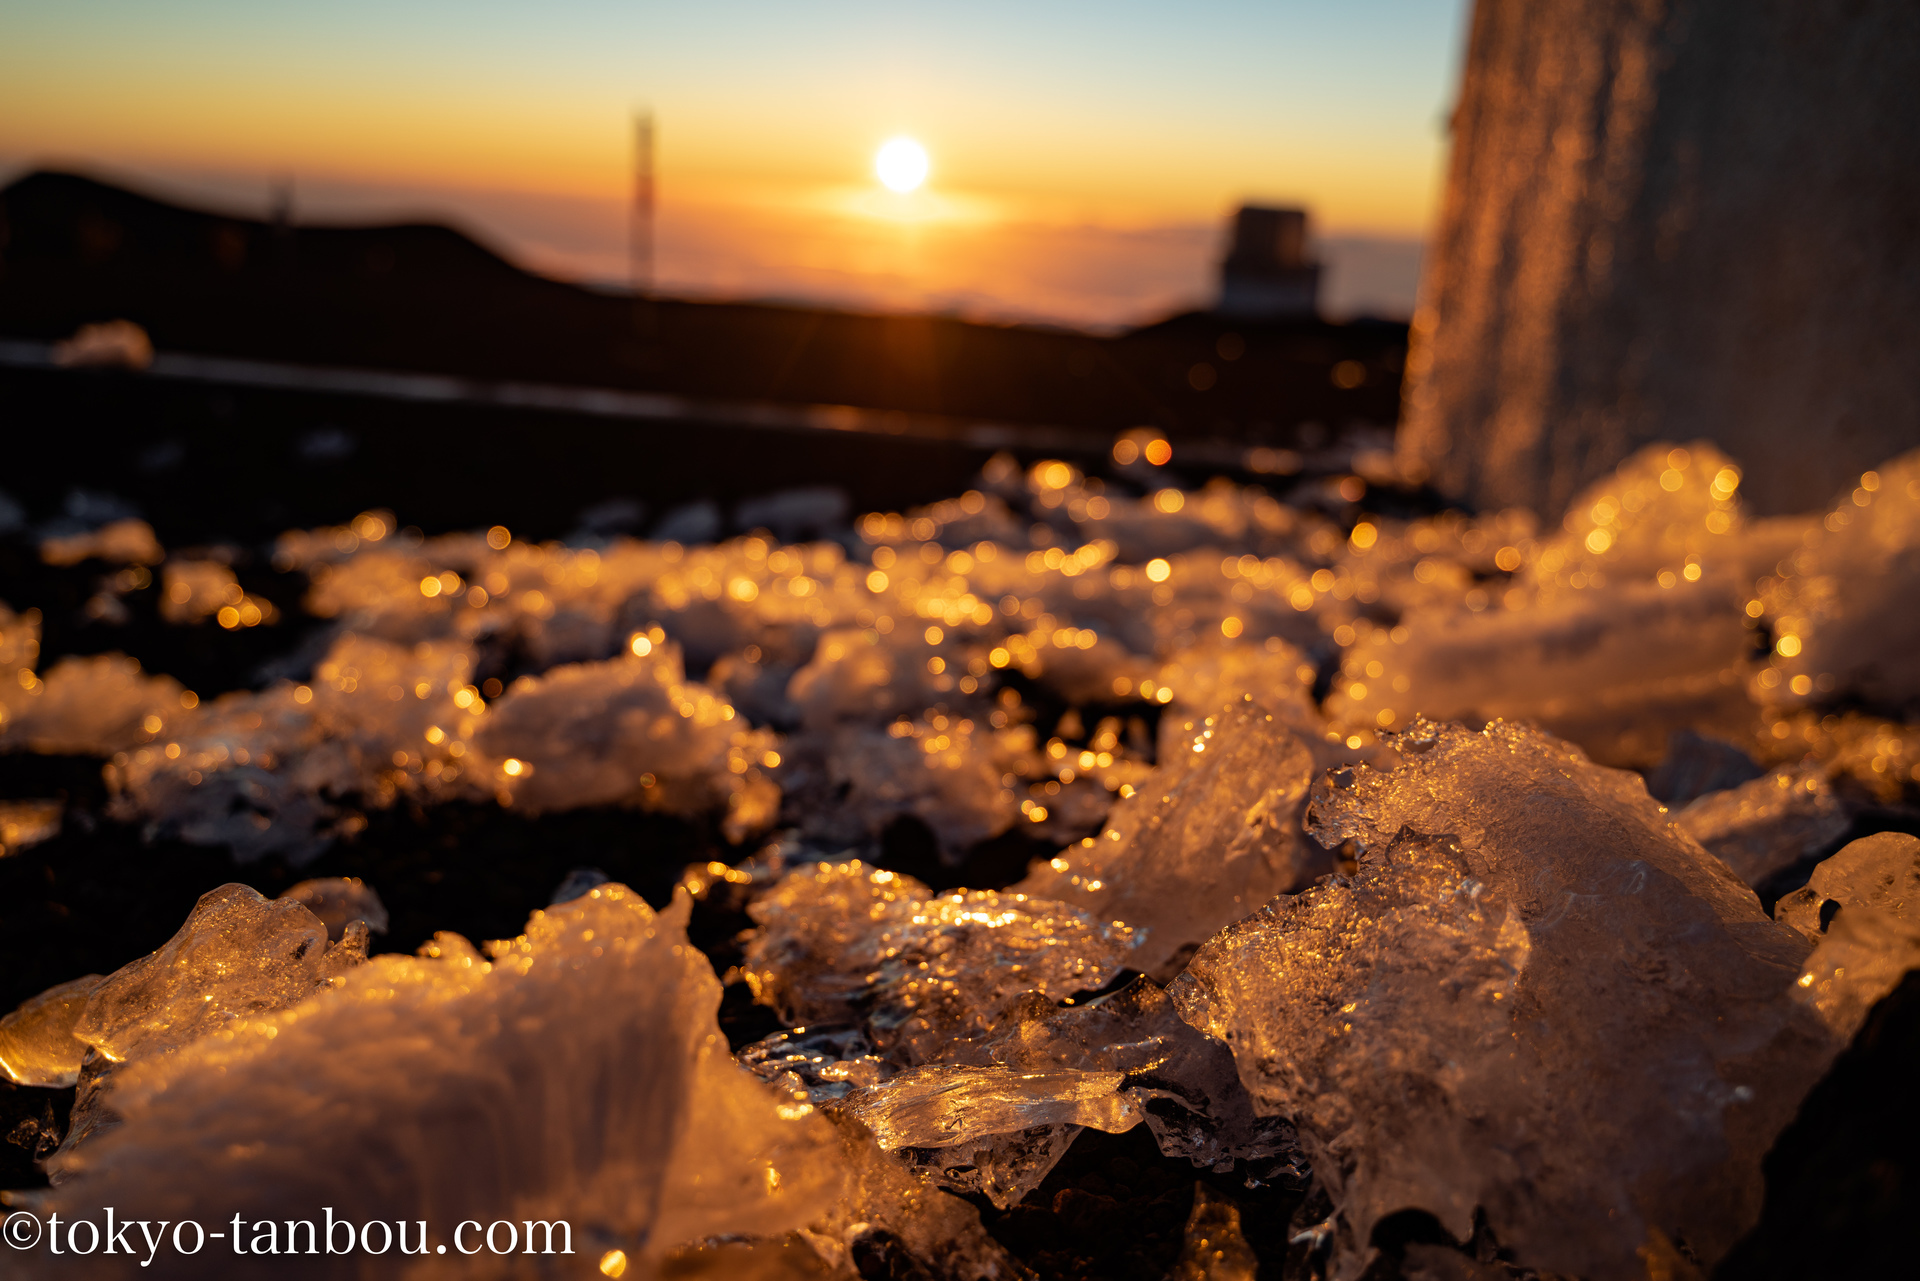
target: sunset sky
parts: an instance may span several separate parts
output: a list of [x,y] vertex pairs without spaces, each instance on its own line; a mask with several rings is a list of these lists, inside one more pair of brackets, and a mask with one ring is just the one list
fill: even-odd
[[[1224,216],[1243,198],[1306,204],[1312,210],[1339,292],[1383,295],[1409,290],[1411,256],[1434,211],[1464,19],[1464,0],[1226,3],[725,3],[671,6],[552,0],[543,5],[195,0],[165,4],[80,0],[54,5],[0,1],[0,164],[76,166],[169,194],[261,210],[273,183],[291,178],[302,218],[450,218],[532,267],[602,281],[625,276],[622,203],[631,181],[633,111],[650,107],[659,122],[660,284],[669,291],[788,298],[1119,324],[1204,298]],[[928,186],[907,198],[881,190],[871,171],[876,148],[895,134],[915,137],[932,157]]]

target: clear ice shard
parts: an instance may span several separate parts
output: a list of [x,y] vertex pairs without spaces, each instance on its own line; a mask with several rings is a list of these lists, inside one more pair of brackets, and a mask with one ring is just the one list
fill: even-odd
[[1854,841],[1816,867],[1807,886],[1779,900],[1775,917],[1814,940],[1816,947],[1796,985],[1795,994],[1814,1007],[1839,1037],[1851,1038],[1864,1022],[1871,1007],[1895,987],[1907,971],[1920,967],[1920,839],[1908,834],[1884,832]]
[[249,887],[231,883],[203,895],[179,931],[160,949],[113,972],[93,993],[73,1035],[115,1064],[174,1052],[206,1036],[267,1013],[296,1005],[318,990],[330,988],[365,958],[365,930],[346,942],[330,945],[326,926],[300,902],[290,899],[268,900]]
[[1770,877],[1832,845],[1846,834],[1852,820],[1819,767],[1778,770],[1733,788],[1705,794],[1673,815],[1676,826],[1726,863],[1748,885],[1758,887]]
[[1754,679],[1753,692],[1762,702],[1790,706],[1827,702],[1838,693],[1898,710],[1920,705],[1920,666],[1912,658],[1920,649],[1920,449],[1864,474],[1852,492],[1844,495],[1796,551],[1760,582],[1760,598],[1775,639],[1769,666]]
[[927,1065],[909,1071],[850,1098],[846,1110],[867,1125],[883,1149],[962,1147],[995,1136],[1041,1127],[1076,1125],[1117,1133],[1130,1129],[1144,1118],[1137,1098],[1121,1092],[1125,1073],[1065,1069],[1027,1072],[999,1066]]
[[277,897],[302,904],[324,925],[331,941],[340,942],[348,926],[356,921],[363,922],[370,933],[386,934],[389,924],[389,916],[377,893],[357,877],[306,880],[291,887]]
[[758,1000],[775,1008],[789,1025],[862,1026],[882,1055],[903,1067],[936,1062],[956,1040],[986,1034],[1021,993],[1038,992],[1056,999],[1099,988],[1135,962],[1136,934],[1125,925],[1098,920],[1074,907],[1013,892],[963,891],[935,894],[913,878],[853,862],[796,868],[747,909],[759,927],[749,943],[742,968]]
[[1400,769],[1339,771],[1315,786],[1308,831],[1357,859],[1355,870],[1274,902],[1209,941],[1169,991],[1185,1019],[1231,1045],[1243,1081],[1261,1112],[1291,1117],[1347,1228],[1337,1236],[1331,1276],[1352,1279],[1366,1266],[1369,1232],[1384,1215],[1414,1207],[1431,1213],[1461,1241],[1472,1233],[1476,1208],[1521,1264],[1606,1281],[1644,1275],[1637,1251],[1658,1230],[1711,1264],[1752,1224],[1762,1201],[1761,1157],[1837,1047],[1833,1036],[1788,994],[1807,951],[1804,940],[1765,918],[1752,891],[1671,825],[1635,775],[1594,766],[1577,748],[1533,729],[1495,722],[1482,731],[1418,721],[1395,741]]
[[1314,751],[1293,720],[1244,695],[1200,720],[1193,733],[1162,752],[1160,766],[1110,812],[1106,830],[1035,866],[1016,889],[1033,896],[1075,904],[1099,919],[1123,921],[1144,935],[1131,965],[1155,973],[1187,946],[1201,943],[1224,925],[1247,916],[1274,895],[1301,885],[1331,866],[1324,851],[1304,838],[1299,822],[1315,769]]
[[0,1073],[15,1085],[63,1088],[76,1085],[86,1046],[73,1036],[73,1028],[93,991],[102,983],[101,975],[89,975],[58,985],[23,1003],[20,1007],[0,1019]]
[[763,1080],[809,1103],[822,1104],[839,1101],[858,1088],[876,1085],[893,1075],[893,1067],[871,1052],[872,1048],[861,1029],[846,1027],[804,1027],[777,1032],[736,1052],[737,1060]]
[[984,1195],[1003,1208],[1017,1202],[1042,1181],[1081,1127],[1119,1132],[1145,1121],[1164,1154],[1223,1171],[1242,1159],[1261,1177],[1299,1173],[1302,1164],[1290,1125],[1257,1118],[1226,1046],[1184,1023],[1163,990],[1142,976],[1118,992],[1065,1008],[1032,991],[1018,997],[988,1036],[952,1041],[940,1061],[896,1074],[862,1050],[860,1034],[811,1029],[775,1036],[741,1053],[764,1078],[785,1070],[777,1083],[795,1094],[859,1118],[886,1150],[900,1150],[910,1162],[956,1190]]
[[85,1051],[72,1118],[62,1151],[67,1152],[117,1121],[120,1069],[128,1063],[170,1055],[197,1041],[273,1011],[287,1009],[332,986],[366,957],[367,931],[363,924],[350,925],[342,941],[330,944],[326,926],[297,900],[268,900],[249,887],[232,883],[204,894],[177,933],[157,951],[123,966],[96,986],[71,1031]]
[[[526,934],[494,947],[491,963],[449,934],[420,957],[378,956],[293,1008],[253,1014],[174,1052],[128,1065],[114,1097],[125,1123],[51,1162],[59,1179],[39,1208],[102,1218],[102,1206],[139,1206],[148,1219],[203,1218],[211,1205],[246,1222],[316,1218],[322,1206],[353,1222],[425,1220],[441,1232],[463,1220],[567,1220],[577,1254],[591,1261],[616,1248],[646,1265],[685,1243],[731,1233],[779,1237],[828,1213],[843,1183],[833,1131],[811,1108],[791,1108],[732,1062],[715,1018],[721,992],[707,959],[686,941],[687,899],[658,915],[626,887],[610,884],[530,918]],[[59,1260],[38,1254],[25,1262],[26,1276],[63,1276]]]

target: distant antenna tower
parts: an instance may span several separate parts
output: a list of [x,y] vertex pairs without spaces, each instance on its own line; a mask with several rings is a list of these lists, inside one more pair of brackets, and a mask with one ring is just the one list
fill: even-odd
[[277,179],[273,182],[270,203],[270,222],[276,234],[284,236],[292,230],[295,213],[295,180],[290,174]]
[[654,247],[656,194],[655,171],[654,118],[649,110],[636,116],[635,184],[630,224],[630,271],[632,287],[637,295],[650,295],[654,286]]

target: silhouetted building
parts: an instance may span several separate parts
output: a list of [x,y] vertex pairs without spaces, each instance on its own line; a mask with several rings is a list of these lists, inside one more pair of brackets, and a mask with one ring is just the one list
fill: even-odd
[[1232,245],[1221,267],[1221,291],[1216,309],[1219,314],[1260,319],[1310,318],[1316,315],[1320,264],[1307,260],[1307,217],[1304,210],[1243,205],[1234,216]]

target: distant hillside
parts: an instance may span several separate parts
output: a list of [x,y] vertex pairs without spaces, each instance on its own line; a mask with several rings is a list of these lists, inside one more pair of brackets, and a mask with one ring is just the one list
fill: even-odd
[[161,350],[319,365],[445,373],[474,378],[625,388],[711,398],[833,404],[1114,431],[1149,423],[1173,434],[1292,444],[1300,423],[1394,422],[1406,326],[1379,322],[1255,324],[1192,313],[1115,338],[931,317],[866,315],[785,306],[633,300],[533,276],[456,230],[432,225],[365,227],[286,226],[180,207],[74,174],[37,171],[0,190],[0,337],[47,340],[65,337],[85,323],[123,317],[143,325]]

